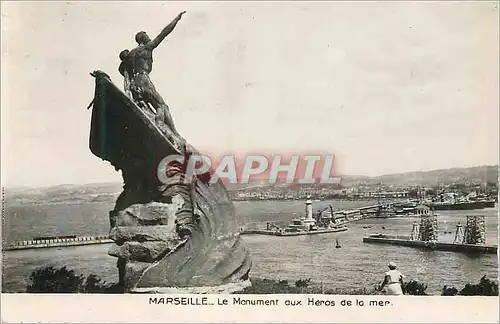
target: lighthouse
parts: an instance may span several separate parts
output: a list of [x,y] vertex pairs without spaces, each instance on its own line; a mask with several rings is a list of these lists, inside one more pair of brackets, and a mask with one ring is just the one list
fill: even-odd
[[309,194],[306,199],[305,206],[305,210],[306,220],[313,220],[313,216],[312,203],[311,197]]
[[305,217],[301,217],[293,220],[289,226],[288,225],[288,230],[295,231],[308,231],[317,230],[316,220],[313,217],[312,204],[312,200],[310,195],[308,195],[306,199],[305,206]]

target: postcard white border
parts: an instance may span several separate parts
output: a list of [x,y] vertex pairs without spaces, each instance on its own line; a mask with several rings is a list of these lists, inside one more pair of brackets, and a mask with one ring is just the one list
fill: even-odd
[[[26,294],[2,294],[2,323],[36,322],[40,323],[57,322],[73,323],[82,322],[90,323],[99,322],[124,323],[177,323],[181,322],[198,323],[227,323],[231,322],[252,323],[274,322],[299,323],[309,322],[320,323],[361,323],[375,322],[392,323],[396,322],[411,323],[497,323],[499,318],[499,297],[461,296],[450,297],[432,296],[379,296],[307,295],[151,295],[145,294],[135,295],[98,295]],[[196,298],[207,297],[208,301],[215,305],[180,305],[150,304],[149,297],[173,297]],[[279,306],[247,306],[231,305],[234,297],[245,299],[279,300]],[[356,300],[370,301],[377,300],[391,303],[386,306],[354,306]],[[303,304],[308,299],[336,301],[336,306],[319,306]],[[285,300],[302,300],[303,306],[284,306]],[[217,305],[218,300],[229,299],[229,306]],[[351,300],[352,306],[340,306],[341,300]]]

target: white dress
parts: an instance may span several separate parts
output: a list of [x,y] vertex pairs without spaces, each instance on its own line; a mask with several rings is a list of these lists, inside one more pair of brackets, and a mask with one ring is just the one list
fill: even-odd
[[400,279],[404,278],[404,274],[403,276],[398,270],[390,270],[385,273],[386,276],[389,276],[390,279],[386,287],[386,294],[389,295],[403,295]]

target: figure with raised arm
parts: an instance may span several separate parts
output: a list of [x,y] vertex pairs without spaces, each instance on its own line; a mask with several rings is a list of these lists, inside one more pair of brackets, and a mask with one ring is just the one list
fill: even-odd
[[158,93],[149,76],[152,70],[153,58],[153,51],[173,30],[185,12],[183,11],[169,24],[162,30],[158,36],[151,40],[145,31],[138,32],[135,37],[138,46],[127,53],[127,61],[126,65],[130,67],[132,74],[130,78],[130,90],[134,99],[141,98],[146,104],[150,104],[156,111],[155,122],[163,132],[165,127],[176,135],[179,136],[170,113],[169,108],[159,93]]

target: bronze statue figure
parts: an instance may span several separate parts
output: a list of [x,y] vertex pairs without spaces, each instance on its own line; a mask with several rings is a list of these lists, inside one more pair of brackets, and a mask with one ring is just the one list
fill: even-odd
[[132,97],[131,92],[131,84],[130,84],[132,73],[133,73],[131,68],[132,66],[131,64],[127,64],[127,60],[129,52],[131,52],[127,49],[121,51],[119,55],[121,62],[118,69],[120,73],[124,78],[124,90],[127,95],[127,96]]
[[151,40],[145,31],[138,32],[134,38],[139,45],[130,51],[125,50],[120,53],[120,58],[122,62],[119,69],[121,74],[125,77],[125,92],[130,95],[142,107],[150,105],[156,110],[155,122],[162,131],[166,132],[170,131],[179,136],[170,113],[168,106],[156,89],[151,80],[149,75],[152,71],[153,57],[153,51],[173,30],[185,12],[183,11],[169,24],[162,30],[158,36]]

